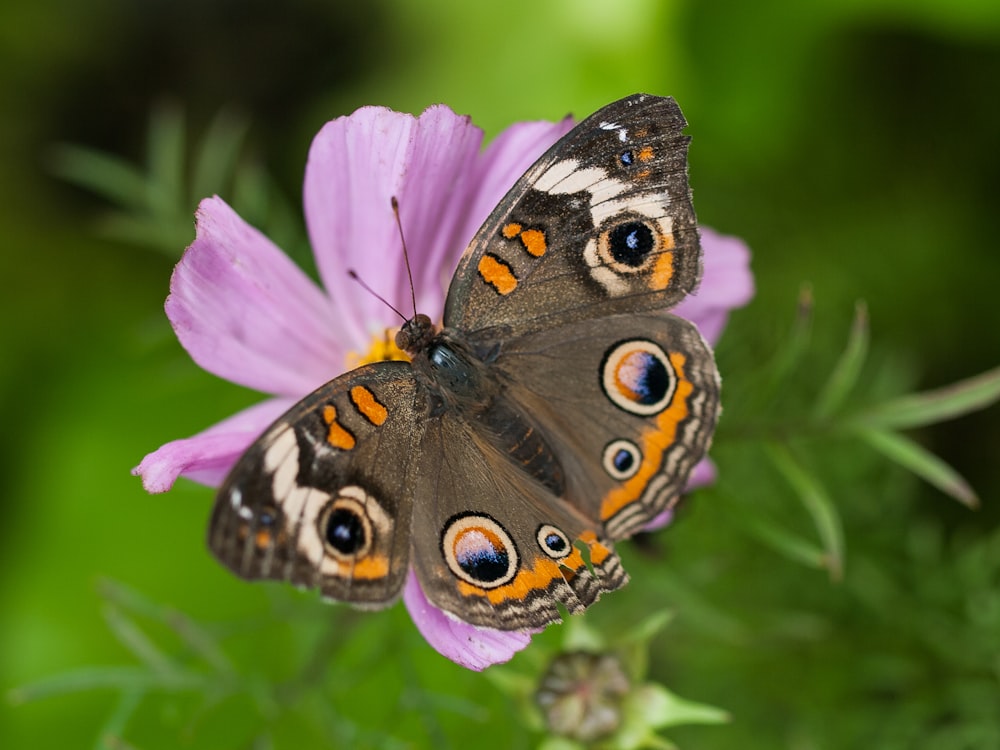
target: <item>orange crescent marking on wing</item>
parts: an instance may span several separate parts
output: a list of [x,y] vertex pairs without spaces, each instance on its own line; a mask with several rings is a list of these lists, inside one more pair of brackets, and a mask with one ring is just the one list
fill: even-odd
[[650,161],[654,156],[653,148],[649,146],[644,146],[637,154],[637,159],[642,162]]
[[614,369],[614,384],[615,388],[622,396],[631,401],[638,401],[638,395],[633,387],[634,377],[630,378],[628,382],[621,377],[621,372],[623,367],[631,370],[630,356],[637,354],[642,354],[642,352],[633,351],[621,357]]
[[665,247],[665,251],[660,253],[656,261],[650,277],[649,285],[651,289],[657,291],[666,289],[670,284],[673,274],[673,264],[674,254],[670,251],[673,247],[673,235],[667,235],[667,239],[664,243]]
[[603,499],[600,511],[601,521],[607,521],[628,505],[639,500],[649,483],[661,468],[664,452],[676,441],[677,427],[689,414],[687,400],[695,387],[686,377],[683,370],[687,357],[679,353],[670,353],[669,357],[678,378],[676,390],[669,406],[656,417],[656,426],[643,431],[639,441],[643,460],[636,474],[619,486],[608,492]]
[[389,561],[387,556],[381,555],[364,557],[356,561],[351,565],[347,566],[353,578],[368,580],[376,580],[386,578],[389,573]]
[[546,238],[543,231],[536,229],[529,229],[521,232],[520,238],[525,248],[529,254],[535,257],[540,257],[545,254],[547,247]]
[[600,565],[612,554],[610,549],[598,541],[595,533],[588,530],[580,534],[579,539],[587,545],[590,551],[591,562],[595,565]]
[[388,414],[386,407],[377,400],[371,390],[361,385],[352,387],[350,392],[350,396],[355,406],[358,410],[368,421],[377,426],[381,426],[387,418]]
[[593,565],[599,566],[612,554],[609,548],[602,544],[595,541],[589,545],[591,561]]
[[479,260],[478,271],[483,279],[494,287],[499,294],[504,295],[511,293],[516,287],[518,282],[511,269],[507,264],[489,255],[485,255]]
[[354,436],[341,425],[337,420],[337,411],[335,406],[331,405],[326,405],[323,409],[323,418],[329,428],[327,438],[327,442],[334,447],[343,450],[351,450],[355,447],[356,441]]

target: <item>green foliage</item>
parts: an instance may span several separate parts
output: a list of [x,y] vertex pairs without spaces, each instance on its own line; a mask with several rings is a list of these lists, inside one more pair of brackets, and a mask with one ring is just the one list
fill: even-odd
[[[923,426],[985,408],[1000,400],[1000,368],[938,390],[901,396],[892,395],[876,400],[860,386],[866,382],[878,382],[878,377],[862,378],[869,339],[867,308],[859,302],[846,346],[817,392],[813,391],[803,360],[810,354],[811,292],[803,290],[794,326],[768,366],[761,369],[741,389],[752,391],[742,410],[728,411],[715,443],[724,445],[727,438],[751,442],[750,450],[759,450],[788,487],[813,524],[816,540],[791,531],[782,521],[744,508],[739,515],[750,533],[791,560],[828,570],[833,581],[842,579],[845,543],[839,505],[825,488],[822,478],[807,466],[819,466],[831,450],[831,441],[849,441],[852,446],[868,446],[967,506],[975,508],[979,502],[969,484],[945,462],[897,430]],[[777,512],[784,517],[788,510],[782,507]],[[799,456],[812,454],[806,461]]]
[[[1000,73],[1000,14],[996,3],[825,2],[799,7],[784,3],[527,3],[504,6],[389,0],[360,7],[306,0],[282,4],[141,4],[45,0],[0,8],[6,57],[0,78],[7,116],[0,121],[0,215],[5,229],[0,370],[0,491],[8,509],[0,574],[0,746],[135,748],[435,747],[578,748],[579,742],[547,733],[534,693],[553,659],[574,652],[612,654],[631,678],[627,725],[616,746],[821,749],[846,747],[987,750],[1000,746],[1000,532],[997,528],[998,395],[995,210],[997,108],[986,92]],[[209,490],[181,482],[167,497],[147,498],[127,471],[148,450],[223,418],[257,398],[198,371],[174,340],[161,312],[171,266],[192,238],[192,216],[199,199],[216,192],[310,271],[297,196],[307,142],[324,120],[366,103],[413,111],[443,100],[495,133],[510,121],[582,113],[637,89],[678,96],[692,126],[692,180],[701,220],[748,239],[759,291],[751,307],[734,315],[717,353],[724,380],[724,414],[713,450],[719,481],[688,499],[671,528],[620,547],[632,583],[563,626],[550,628],[510,664],[471,674],[431,652],[401,609],[361,614],[279,586],[243,586],[219,569],[202,547]]]
[[203,198],[216,194],[232,195],[233,207],[251,223],[268,228],[268,236],[301,264],[310,265],[311,257],[299,217],[257,160],[241,157],[249,125],[245,118],[225,109],[214,117],[200,140],[189,154],[182,112],[174,105],[163,103],[153,110],[150,120],[147,164],[145,170],[116,155],[81,146],[65,144],[51,149],[50,168],[59,177],[99,195],[116,207],[99,222],[99,229],[104,236],[126,244],[158,251],[175,260],[192,239],[192,206]]

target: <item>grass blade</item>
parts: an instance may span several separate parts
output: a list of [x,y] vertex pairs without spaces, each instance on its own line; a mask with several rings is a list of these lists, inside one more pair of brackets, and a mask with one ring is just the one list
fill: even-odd
[[191,198],[195,201],[221,192],[227,180],[235,174],[237,161],[249,127],[249,121],[229,110],[222,109],[212,121],[198,148],[193,167],[194,171],[191,190]]
[[123,692],[114,710],[105,722],[99,733],[94,746],[95,750],[123,750],[130,747],[123,739],[124,732],[128,722],[139,706],[146,693],[140,690]]
[[830,563],[827,552],[815,544],[773,522],[760,518],[743,518],[746,528],[763,543],[786,558],[811,568],[821,569],[830,568]]
[[844,546],[842,525],[837,511],[833,502],[818,480],[798,462],[784,445],[771,443],[766,446],[772,463],[789,484],[812,519],[820,539],[825,555],[824,565],[829,571],[831,578],[836,581],[842,579]]
[[151,670],[160,673],[168,673],[174,671],[175,667],[171,661],[146,635],[133,620],[125,616],[115,607],[109,606],[105,608],[104,615],[110,629],[120,643]]
[[953,498],[970,508],[978,508],[979,499],[968,483],[958,473],[942,460],[906,436],[886,430],[867,429],[858,431],[859,436],[872,447],[891,460],[909,470]]
[[216,672],[221,675],[232,675],[235,671],[232,663],[218,644],[218,640],[207,629],[177,610],[159,603],[124,585],[110,579],[101,579],[98,588],[100,595],[111,604],[139,615],[164,624],[174,632],[186,646],[205,661]]
[[143,210],[146,206],[147,184],[145,174],[122,159],[99,151],[73,145],[65,144],[55,146],[49,156],[49,168],[55,175],[72,184],[100,195],[118,207],[133,210]]
[[157,223],[168,226],[180,215],[188,211],[186,194],[184,189],[185,141],[183,114],[178,106],[168,103],[163,103],[155,109],[152,116],[148,143],[149,161],[148,206],[151,215]]
[[77,669],[37,681],[8,691],[8,699],[13,703],[22,703],[52,696],[108,688],[129,691],[147,691],[157,689],[173,690],[204,690],[205,680],[203,676],[189,672],[155,673],[144,667],[101,666]]
[[795,318],[788,339],[767,368],[768,374],[766,383],[761,389],[760,401],[765,403],[771,401],[779,392],[787,379],[800,363],[808,348],[812,331],[813,301],[812,288],[808,285],[803,285],[800,290]]
[[867,308],[864,302],[857,302],[855,314],[847,344],[833,371],[819,394],[814,412],[814,417],[821,420],[827,418],[839,409],[856,384],[867,355],[869,342],[869,324]]
[[877,405],[858,414],[854,421],[867,427],[901,429],[923,426],[960,416],[989,406],[1000,400],[1000,366],[984,373],[935,390],[905,396]]

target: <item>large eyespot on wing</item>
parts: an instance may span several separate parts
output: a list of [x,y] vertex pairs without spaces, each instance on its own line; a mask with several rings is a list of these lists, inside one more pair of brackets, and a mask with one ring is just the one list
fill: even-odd
[[479,588],[492,589],[508,583],[513,579],[520,567],[520,556],[516,546],[508,533],[499,522],[488,515],[471,512],[464,512],[450,519],[445,525],[441,535],[441,553],[452,573],[459,579]]
[[407,479],[411,458],[422,433],[422,401],[408,362],[387,362],[370,365],[337,378],[305,398],[272,425],[239,460],[218,492],[207,540],[213,555],[244,579],[277,579],[320,590],[325,596],[367,607],[387,606],[398,595],[405,580],[409,558],[409,534],[412,496]]
[[617,342],[606,351],[599,369],[600,382],[605,396],[618,407],[629,413],[642,416],[653,416],[664,410],[671,402],[678,386],[678,373],[668,353],[654,341],[644,338],[635,338]]
[[700,246],[687,178],[688,137],[681,132],[686,123],[674,99],[637,95],[609,104],[579,124],[537,161],[504,197],[464,253],[448,294],[444,323],[484,339],[515,336],[582,319],[621,313],[671,308],[696,287],[701,274]]

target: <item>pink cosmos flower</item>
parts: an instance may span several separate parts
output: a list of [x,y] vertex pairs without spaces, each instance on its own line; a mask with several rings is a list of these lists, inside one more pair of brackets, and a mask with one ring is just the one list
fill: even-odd
[[[442,310],[448,281],[466,244],[513,183],[545,150],[572,127],[572,121],[519,123],[509,127],[481,152],[482,131],[441,104],[416,117],[377,107],[366,107],[326,124],[312,142],[303,186],[305,218],[323,288],[318,286],[264,235],[247,224],[219,197],[206,198],[198,208],[196,238],[174,270],[165,309],[180,342],[202,368],[230,381],[267,393],[270,397],[189,438],[172,441],[146,456],[134,470],[150,493],[167,491],[179,475],[217,487],[241,454],[277,418],[305,395],[351,367],[385,340],[385,330],[399,325],[382,302],[360,291],[345,271],[353,268],[399,309],[410,309],[410,291],[390,199],[396,196],[413,271],[417,309],[433,316]],[[675,311],[696,323],[711,344],[721,335],[729,310],[747,303],[754,293],[748,250],[740,240],[702,230],[705,270],[699,293],[685,300]],[[423,637],[445,657],[476,671],[507,660],[530,641],[531,633],[490,630],[457,621],[429,604],[411,570],[402,598]],[[691,486],[712,482],[714,470],[707,460],[694,469]]]

